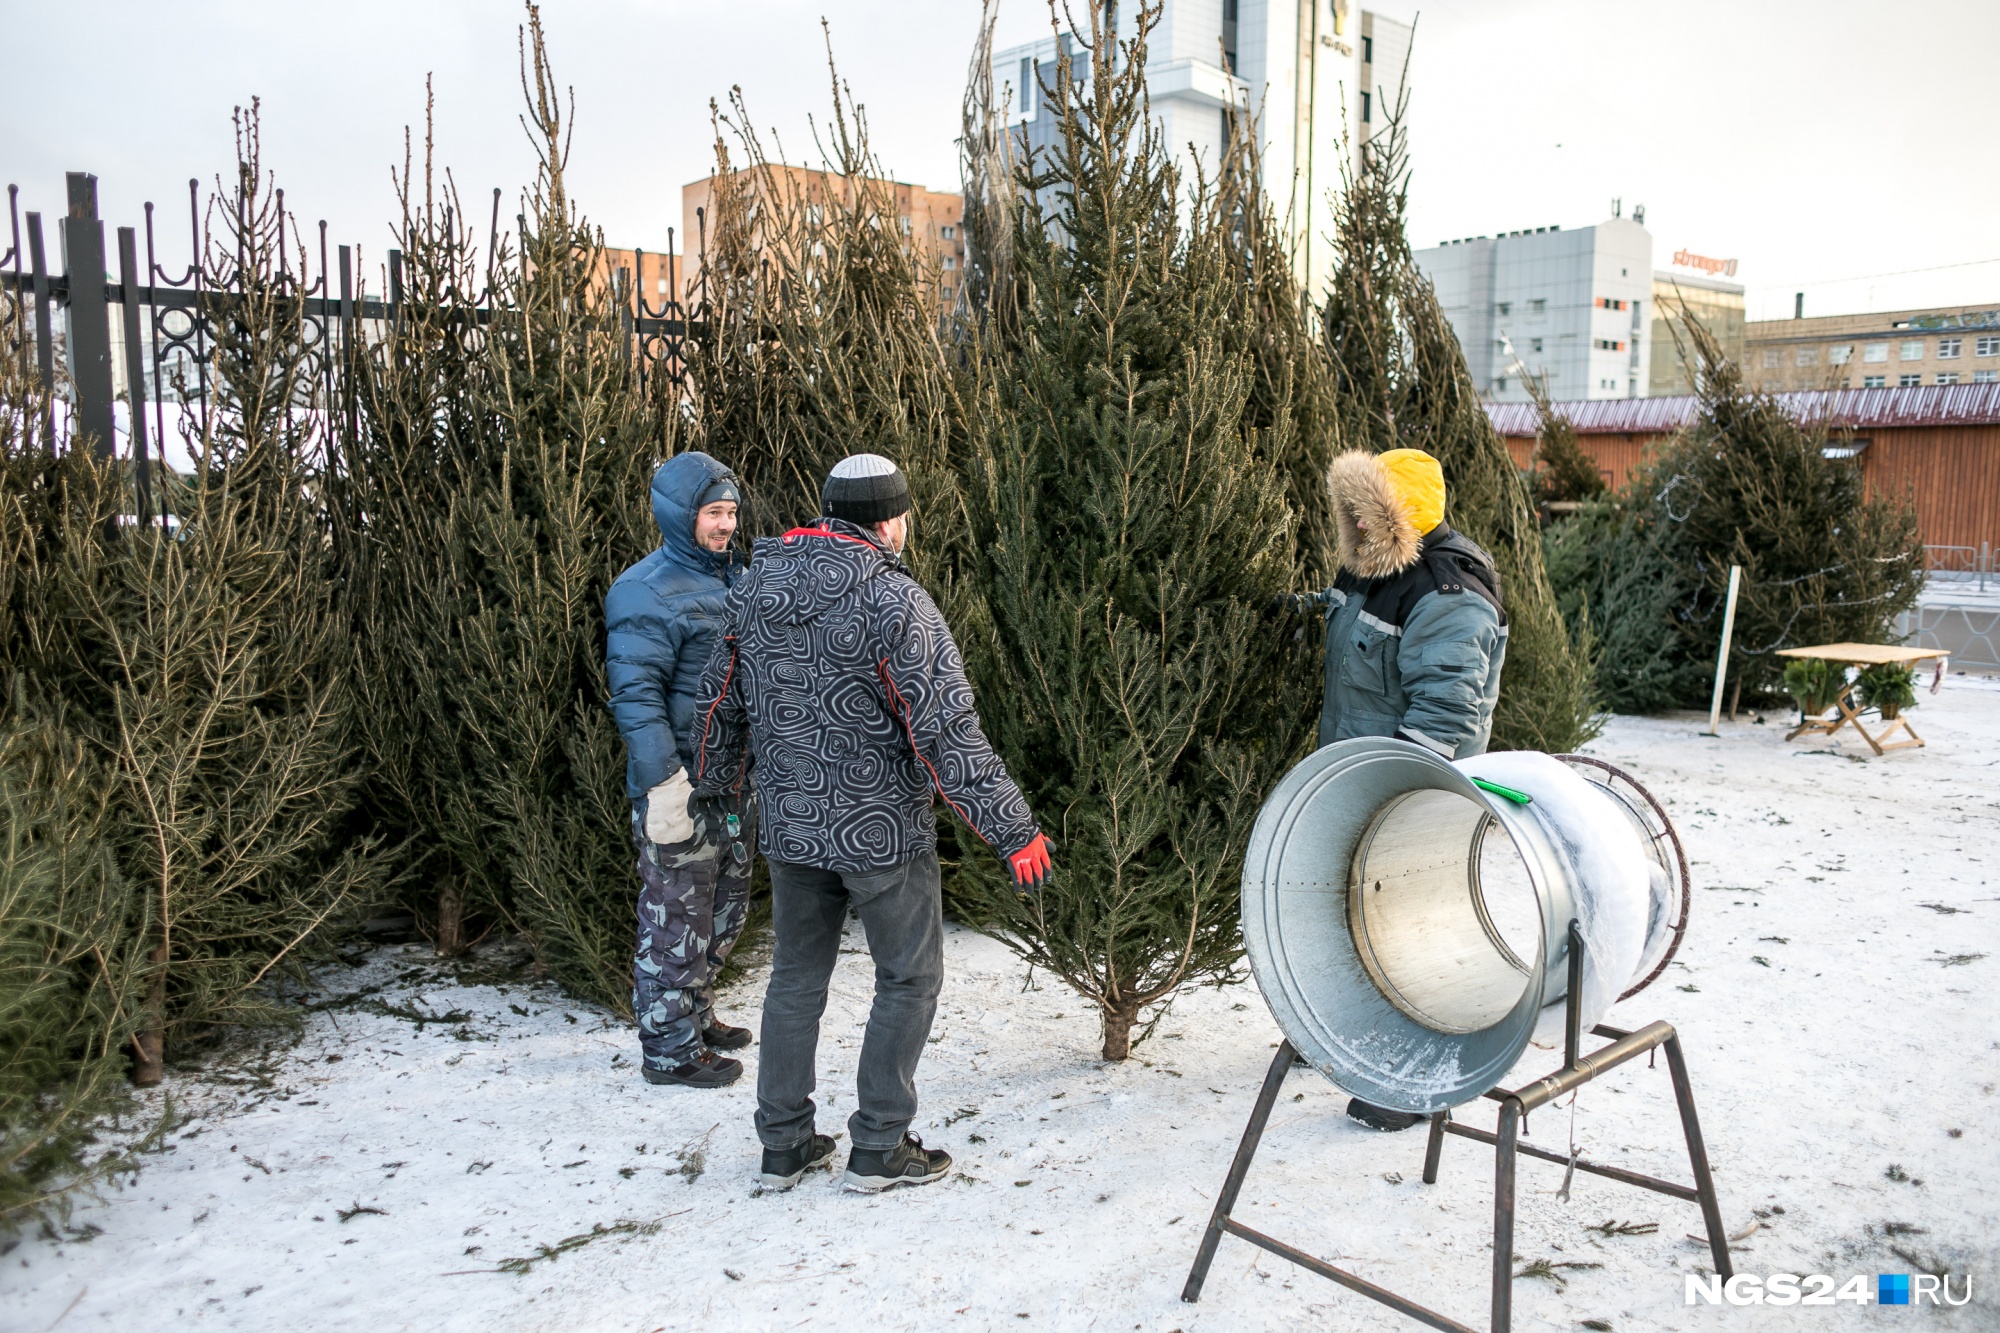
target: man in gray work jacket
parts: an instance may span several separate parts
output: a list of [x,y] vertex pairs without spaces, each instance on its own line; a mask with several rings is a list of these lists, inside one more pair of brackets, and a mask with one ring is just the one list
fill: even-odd
[[[1354,450],[1335,459],[1328,476],[1339,547],[1340,571],[1333,587],[1313,598],[1326,612],[1325,692],[1318,739],[1321,746],[1354,737],[1387,735],[1422,745],[1449,760],[1484,753],[1490,737],[1508,636],[1499,576],[1488,553],[1444,523],[1446,494],[1440,464],[1422,450],[1400,449],[1377,455]],[[1347,1114],[1374,1128],[1398,1131],[1425,1119],[1353,1100]]]

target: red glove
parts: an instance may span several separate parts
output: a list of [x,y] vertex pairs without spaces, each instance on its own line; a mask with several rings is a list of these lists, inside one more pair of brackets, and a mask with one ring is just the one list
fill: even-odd
[[1045,835],[1039,832],[1029,844],[1006,858],[1016,886],[1021,889],[1040,888],[1052,869],[1051,846]]

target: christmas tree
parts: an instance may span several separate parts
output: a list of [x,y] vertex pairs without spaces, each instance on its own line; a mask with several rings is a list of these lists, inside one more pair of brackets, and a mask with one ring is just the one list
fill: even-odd
[[1296,643],[1265,622],[1266,607],[1293,584],[1296,520],[1247,412],[1255,367],[1224,335],[1242,273],[1227,214],[1206,184],[1185,182],[1158,138],[1143,92],[1147,35],[1161,11],[1147,5],[1121,43],[1095,7],[1081,68],[1064,58],[1042,91],[1061,128],[1051,154],[1018,163],[1008,253],[975,345],[980,398],[965,487],[972,532],[964,595],[953,611],[989,733],[1059,848],[1057,873],[1041,894],[1021,901],[988,855],[964,857],[955,886],[961,907],[1030,961],[1084,993],[1102,1012],[1106,1060],[1125,1059],[1143,1015],[1157,1015],[1179,986],[1231,977],[1240,958],[1236,893],[1243,844],[1261,798],[1308,741],[1299,717],[1279,701]]
[[1783,660],[1774,655],[1782,648],[1833,642],[1884,642],[1897,616],[1914,604],[1925,570],[1913,504],[1907,496],[1868,497],[1859,464],[1850,456],[1827,456],[1832,439],[1823,421],[1797,420],[1771,396],[1750,392],[1712,333],[1693,319],[1685,326],[1697,357],[1698,412],[1647,479],[1671,575],[1685,591],[1671,622],[1683,658],[1714,663],[1731,564],[1743,567],[1729,674],[1752,696],[1780,692]]

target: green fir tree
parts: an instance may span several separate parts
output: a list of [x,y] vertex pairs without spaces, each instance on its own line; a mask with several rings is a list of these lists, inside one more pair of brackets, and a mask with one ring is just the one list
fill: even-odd
[[1278,703],[1295,642],[1269,628],[1265,608],[1293,583],[1295,515],[1246,415],[1254,366],[1222,336],[1242,269],[1212,192],[1185,188],[1150,118],[1141,73],[1157,4],[1133,14],[1130,39],[1119,46],[1094,6],[1086,70],[1064,64],[1049,81],[1061,133],[1049,157],[1020,163],[1006,277],[977,345],[982,386],[965,502],[974,525],[966,592],[954,613],[989,733],[1058,846],[1056,876],[1038,896],[1018,899],[990,855],[965,857],[955,883],[960,907],[1030,961],[1088,996],[1103,1015],[1105,1059],[1125,1059],[1144,1014],[1158,1015],[1179,986],[1234,977],[1240,957],[1236,895],[1243,844],[1262,797],[1309,740],[1298,716]]

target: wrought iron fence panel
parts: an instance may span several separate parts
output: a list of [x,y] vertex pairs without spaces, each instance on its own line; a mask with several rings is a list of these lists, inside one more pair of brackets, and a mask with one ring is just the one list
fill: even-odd
[[[213,362],[222,323],[236,314],[245,298],[242,258],[216,260],[204,227],[200,181],[188,181],[188,263],[177,273],[163,250],[153,202],[144,203],[143,269],[136,228],[116,228],[114,275],[96,202],[96,176],[71,171],[62,230],[66,272],[50,271],[42,212],[20,210],[18,185],[8,185],[9,245],[0,256],[0,285],[15,292],[22,373],[40,380],[48,406],[37,427],[47,448],[85,437],[103,458],[117,454],[116,380],[125,381],[127,457],[132,467],[138,521],[165,520],[164,497],[153,484],[154,468],[166,469],[169,424],[198,439],[208,439],[218,390]],[[277,190],[279,300],[297,303],[297,337],[306,362],[307,399],[292,406],[325,415],[329,449],[349,448],[359,430],[352,360],[388,337],[405,313],[403,253],[395,248],[384,253],[383,292],[370,295],[356,246],[330,246],[326,222],[317,224],[317,273],[307,270],[309,256]],[[691,316],[679,293],[673,231],[669,228],[667,294],[656,306],[643,292],[644,251],[635,251],[636,273],[621,267],[607,276],[618,307],[629,361],[642,386],[665,374],[670,393],[683,388],[691,341],[705,335],[708,321]],[[484,288],[475,294],[447,291],[443,300],[477,332],[501,313],[499,202],[495,189]],[[65,331],[59,339],[54,315],[65,311]],[[290,269],[296,246],[301,272]],[[58,406],[69,415],[59,430]],[[110,311],[118,308],[116,339]]]

